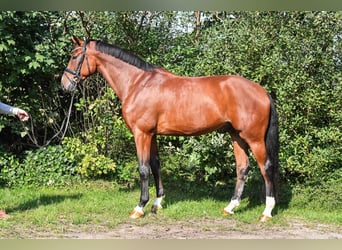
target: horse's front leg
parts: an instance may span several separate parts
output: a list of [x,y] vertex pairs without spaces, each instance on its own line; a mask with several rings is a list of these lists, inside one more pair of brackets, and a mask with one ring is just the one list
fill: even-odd
[[150,160],[151,144],[152,135],[138,131],[134,135],[136,145],[137,153],[139,164],[139,170],[141,185],[141,189],[140,202],[133,210],[128,217],[135,219],[143,216],[144,214],[143,209],[149,200],[149,192],[148,188],[149,184],[150,164]]
[[158,147],[157,143],[156,136],[153,136],[151,144],[150,163],[152,171],[154,178],[156,190],[156,198],[153,204],[152,208],[152,212],[156,213],[158,209],[162,209],[162,207],[161,203],[164,196],[164,192],[162,183],[161,179],[160,168],[160,164],[158,152]]

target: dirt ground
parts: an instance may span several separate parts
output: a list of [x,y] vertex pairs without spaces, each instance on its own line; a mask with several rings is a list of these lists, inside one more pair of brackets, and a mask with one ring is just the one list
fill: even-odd
[[152,225],[153,224],[138,225],[133,221],[129,221],[119,225],[113,229],[110,230],[98,227],[91,232],[86,232],[78,231],[75,227],[73,232],[59,234],[41,233],[32,233],[27,237],[42,238],[62,238],[85,239],[342,239],[342,227],[329,225],[306,223],[296,220],[289,222],[286,226],[272,225],[265,223],[244,223],[233,220],[219,219],[204,219],[202,220],[176,221],[171,220],[167,223]]

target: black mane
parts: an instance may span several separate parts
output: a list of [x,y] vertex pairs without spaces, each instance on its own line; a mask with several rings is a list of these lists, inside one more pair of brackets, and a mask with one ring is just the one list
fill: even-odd
[[150,71],[156,68],[156,66],[146,62],[131,52],[127,50],[120,48],[115,45],[108,44],[104,42],[96,40],[95,42],[96,42],[95,48],[99,51],[117,58],[123,61],[141,69],[146,71]]

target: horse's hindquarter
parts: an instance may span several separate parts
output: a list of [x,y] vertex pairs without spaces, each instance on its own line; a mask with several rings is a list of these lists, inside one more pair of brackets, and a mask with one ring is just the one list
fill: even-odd
[[197,135],[207,133],[218,129],[229,123],[236,126],[241,126],[241,119],[248,119],[252,118],[244,113],[248,112],[252,112],[257,102],[253,101],[257,93],[250,93],[251,83],[243,78],[232,76],[195,77],[191,78],[187,77],[177,77],[175,76],[167,80],[155,82],[152,81],[140,90],[131,101],[129,105],[129,109],[126,109],[129,119],[128,123],[130,127],[137,127],[141,130],[153,132],[157,134],[172,135]]

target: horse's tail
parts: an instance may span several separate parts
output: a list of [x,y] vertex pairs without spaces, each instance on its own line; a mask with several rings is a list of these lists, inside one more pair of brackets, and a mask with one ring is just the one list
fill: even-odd
[[280,182],[279,165],[279,161],[278,157],[279,151],[279,140],[278,121],[278,117],[274,102],[270,95],[269,94],[270,104],[270,110],[269,123],[265,138],[267,154],[267,159],[269,160],[271,167],[272,178],[274,194],[276,201],[278,200],[278,194]]

